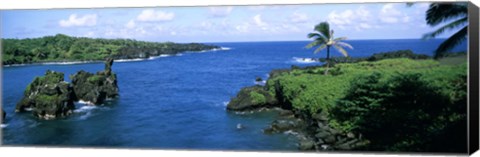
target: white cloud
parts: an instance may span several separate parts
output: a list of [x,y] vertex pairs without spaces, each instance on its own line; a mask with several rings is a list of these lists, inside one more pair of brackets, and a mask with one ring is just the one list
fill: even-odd
[[327,17],[328,20],[327,21],[333,24],[338,25],[344,25],[351,24],[353,19],[355,18],[352,10],[346,10],[340,13],[335,12],[337,11],[332,11]]
[[410,17],[400,11],[396,8],[396,4],[385,4],[380,11],[379,17],[382,22],[392,24],[400,22],[409,22]]
[[235,29],[239,32],[240,32],[244,33],[249,31],[250,25],[250,24],[246,22],[244,23],[243,23],[239,25],[235,26]]
[[143,10],[137,17],[137,20],[140,21],[146,22],[163,21],[172,21],[175,16],[175,14],[171,12],[156,11],[152,9],[145,9],[147,10]]
[[130,29],[133,29],[136,25],[134,20],[131,20],[124,26]]
[[308,21],[308,15],[304,13],[294,12],[290,17],[292,22],[297,23],[304,23]]
[[327,17],[327,21],[332,24],[343,30],[353,28],[356,30],[361,30],[365,29],[376,28],[375,22],[369,10],[368,10],[363,6],[361,6],[354,10],[349,9],[342,12],[337,13],[336,11],[332,11]]
[[268,24],[263,21],[260,14],[258,14],[254,16],[253,19],[256,26],[260,27],[264,27],[268,25]]
[[71,14],[67,20],[61,20],[59,21],[59,25],[62,27],[66,27],[83,26],[95,26],[97,22],[97,15],[95,14],[88,14],[80,17],[75,14]]
[[209,11],[211,17],[224,17],[229,16],[233,9],[233,7],[229,6],[231,7],[210,7],[209,9],[210,13]]

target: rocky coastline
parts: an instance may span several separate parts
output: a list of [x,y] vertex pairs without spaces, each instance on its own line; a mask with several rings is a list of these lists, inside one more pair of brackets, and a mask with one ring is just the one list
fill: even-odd
[[259,111],[267,109],[275,109],[279,110],[278,114],[280,115],[278,119],[273,121],[269,126],[262,131],[266,134],[293,133],[298,139],[298,149],[304,151],[344,150],[353,150],[358,147],[360,147],[367,143],[365,140],[362,140],[361,135],[357,135],[340,131],[335,129],[328,124],[328,117],[322,113],[314,114],[307,113],[297,110],[292,107],[292,103],[285,99],[281,89],[282,87],[278,83],[274,82],[274,78],[282,73],[289,72],[288,68],[279,70],[274,70],[269,74],[270,78],[267,80],[267,84],[274,84],[273,88],[268,86],[264,86],[258,85],[242,88],[235,97],[234,96],[227,105],[227,111],[239,112],[252,111]]
[[64,81],[64,73],[48,70],[46,71],[45,76],[36,77],[25,89],[24,96],[17,104],[15,110],[17,113],[29,111],[36,117],[47,120],[65,117],[72,114],[75,107],[74,102],[83,101],[90,105],[100,105],[106,100],[118,97],[119,90],[117,84],[117,76],[111,69],[113,62],[113,58],[108,58],[105,62],[105,69],[94,74],[82,70],[70,76],[72,82],[70,83]]

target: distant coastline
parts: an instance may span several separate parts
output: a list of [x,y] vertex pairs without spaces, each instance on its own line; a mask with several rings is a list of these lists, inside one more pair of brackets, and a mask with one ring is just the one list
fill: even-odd
[[159,57],[170,56],[186,52],[200,52],[224,50],[229,48],[224,48],[214,45],[210,45],[198,43],[192,43],[182,44],[170,42],[151,42],[139,41],[128,39],[104,39],[98,38],[72,37],[62,34],[58,34],[54,36],[47,36],[39,38],[15,39],[2,39],[3,46],[2,57],[2,63],[5,67],[12,66],[19,66],[37,64],[79,64],[97,62],[101,62],[108,57],[120,62],[146,60]]
[[[154,60],[160,58],[177,56],[181,56],[186,53],[202,53],[216,51],[224,51],[232,49],[228,47],[219,47],[221,48],[216,48],[208,50],[194,51],[185,52],[174,54],[162,54],[158,56],[151,56],[148,58],[138,58],[118,59],[113,60],[118,63],[121,62],[136,62],[141,61]],[[81,64],[98,63],[102,63],[105,61],[101,60],[86,60],[76,61],[65,60],[61,61],[55,61],[37,62],[33,63],[13,64],[7,64],[2,66],[5,67],[17,67],[33,65],[68,65]]]

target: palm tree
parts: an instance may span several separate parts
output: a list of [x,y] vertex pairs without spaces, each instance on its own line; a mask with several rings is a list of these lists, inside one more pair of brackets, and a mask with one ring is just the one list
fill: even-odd
[[455,33],[450,37],[442,43],[439,46],[435,51],[435,58],[440,57],[446,53],[446,51],[450,50],[465,40],[467,35],[468,17],[467,19],[468,9],[467,3],[431,3],[429,8],[426,12],[426,20],[428,25],[432,26],[436,26],[443,22],[449,21],[453,21],[441,27],[435,31],[426,34],[422,37],[425,39],[433,38],[441,34],[445,31],[455,29],[461,27],[461,29]]
[[327,67],[325,71],[325,76],[328,72],[328,70],[330,63],[330,47],[333,47],[332,46],[346,57],[348,57],[348,53],[347,52],[343,47],[347,47],[351,49],[353,49],[353,47],[349,44],[341,41],[348,39],[345,37],[334,38],[333,33],[334,35],[334,31],[330,29],[328,22],[322,22],[317,25],[316,25],[314,29],[315,33],[310,33],[308,34],[308,38],[314,38],[313,42],[309,43],[306,47],[307,48],[311,48],[317,46],[319,47],[314,51],[315,54],[322,50],[326,48],[327,50],[327,54],[326,61]]

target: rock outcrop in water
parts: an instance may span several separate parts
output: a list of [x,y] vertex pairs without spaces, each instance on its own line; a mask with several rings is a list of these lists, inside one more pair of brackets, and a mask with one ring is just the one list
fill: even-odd
[[118,93],[117,79],[116,74],[112,72],[111,67],[113,63],[113,59],[108,59],[105,63],[105,70],[97,72],[97,74],[93,74],[82,70],[71,76],[72,84],[74,92],[76,97],[76,101],[81,100],[95,105],[102,104],[105,100],[117,97]]
[[38,117],[42,119],[53,119],[59,117],[63,117],[68,115],[72,113],[73,109],[75,108],[73,103],[74,97],[72,88],[70,84],[64,81],[64,73],[52,71],[48,69],[44,76],[36,77],[33,82],[28,85],[24,93],[24,96],[18,104],[17,104],[15,112],[22,112],[27,109],[31,109],[34,116]]
[[28,110],[32,111],[33,115],[41,119],[53,119],[67,116],[72,113],[75,107],[73,102],[81,100],[89,102],[96,105],[101,104],[108,98],[114,98],[118,96],[118,89],[116,75],[112,72],[111,67],[113,63],[113,59],[107,59],[105,69],[104,71],[100,71],[95,74],[89,73],[82,70],[71,76],[72,83],[64,82],[64,73],[47,70],[44,76],[36,77],[33,82],[28,85],[24,93],[24,97],[17,103],[15,111],[18,112],[23,112]]
[[265,107],[273,107],[273,105],[277,104],[277,102],[275,98],[268,92],[264,90],[262,86],[255,86],[242,88],[235,98],[232,98],[230,102],[229,102],[227,106],[227,110],[238,111],[242,111],[246,110],[257,109]]

